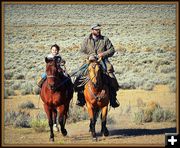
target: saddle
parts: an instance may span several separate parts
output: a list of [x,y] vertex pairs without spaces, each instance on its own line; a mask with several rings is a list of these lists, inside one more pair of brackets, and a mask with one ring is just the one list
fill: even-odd
[[[87,69],[88,68],[84,69],[83,70],[76,78],[74,84],[74,88],[75,92],[81,91],[85,89],[84,88],[85,84],[89,81],[89,78],[87,76]],[[104,84],[108,85],[110,84],[110,80],[108,75],[106,71],[105,70],[101,64],[102,75],[102,79],[104,80],[102,80]]]

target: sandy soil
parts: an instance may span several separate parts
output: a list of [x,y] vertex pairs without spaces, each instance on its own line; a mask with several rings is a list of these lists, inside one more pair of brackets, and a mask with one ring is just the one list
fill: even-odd
[[[82,121],[75,123],[67,124],[66,127],[68,131],[68,137],[63,137],[61,133],[55,133],[55,141],[53,144],[62,144],[75,145],[88,144],[97,145],[101,144],[120,145],[146,145],[150,144],[157,145],[161,145],[165,144],[165,133],[175,132],[177,126],[175,122],[153,122],[141,124],[135,124],[133,121],[130,113],[134,111],[137,107],[138,99],[143,99],[143,102],[149,102],[153,101],[157,102],[164,108],[175,110],[176,98],[175,93],[172,93],[169,91],[167,86],[157,86],[153,91],[135,90],[120,90],[118,93],[118,99],[122,105],[116,109],[111,108],[108,113],[108,116],[111,116],[115,122],[107,125],[107,126],[111,134],[107,137],[100,137],[100,122],[97,122],[96,129],[98,136],[97,142],[92,141],[90,133],[88,132],[89,128],[89,120]],[[4,140],[5,144],[52,144],[49,141],[49,132],[36,133],[33,129],[29,128],[14,128],[11,126],[5,126],[4,133]],[[30,100],[34,103],[36,107],[35,109],[27,110],[31,115],[36,115],[43,108],[42,103],[38,96],[29,95],[25,96],[14,96],[11,98],[5,100],[5,111],[18,110],[18,105],[25,101]],[[130,106],[131,110],[127,112],[127,108]],[[72,103],[76,102],[76,98],[75,96]]]

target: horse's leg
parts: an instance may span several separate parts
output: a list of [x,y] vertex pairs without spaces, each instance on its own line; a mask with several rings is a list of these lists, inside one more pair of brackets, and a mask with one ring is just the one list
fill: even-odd
[[89,103],[90,102],[85,103],[87,104],[88,111],[90,119],[90,126],[89,124],[91,134],[93,138],[94,141],[94,139],[97,140],[97,138],[95,130],[95,126],[96,120],[94,116],[94,112],[93,109]]
[[66,117],[64,113],[65,113],[65,107],[66,106],[62,105],[58,107],[59,116],[58,120],[61,127],[61,131],[64,137],[65,136],[67,135],[67,132],[65,128]]
[[101,119],[101,134],[105,136],[108,136],[109,134],[109,132],[106,126],[107,112],[108,107],[106,106],[102,108]]
[[53,111],[53,130],[55,131],[59,131],[59,129],[57,123],[57,110],[55,108]]
[[48,105],[44,104],[44,108],[47,116],[48,118],[49,125],[50,129],[50,141],[54,141],[54,137],[53,128],[53,124],[52,113],[52,109],[50,109]]

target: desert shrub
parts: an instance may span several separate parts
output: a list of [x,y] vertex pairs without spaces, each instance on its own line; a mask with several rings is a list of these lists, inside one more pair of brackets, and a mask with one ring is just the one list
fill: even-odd
[[26,79],[35,79],[36,77],[36,73],[32,72],[28,72],[26,76]]
[[23,111],[22,112],[21,110],[17,112],[13,111],[9,112],[5,112],[5,125],[13,125],[15,127],[30,127],[30,124],[31,118],[29,114],[30,113],[27,113]]
[[40,88],[37,86],[36,85],[33,89],[33,94],[38,95],[40,94]]
[[107,116],[107,124],[115,124],[116,123],[115,119],[111,116]]
[[7,96],[11,96],[15,95],[15,93],[13,89],[11,88],[5,88],[4,93],[4,97],[5,99],[9,97]]
[[43,120],[47,119],[47,116],[44,110],[40,110],[40,112],[36,115],[36,119],[41,120]]
[[23,89],[21,93],[23,94],[21,95],[32,94],[33,92],[33,87],[31,83],[26,82],[26,83],[22,85],[22,89]]
[[124,66],[117,67],[117,69],[114,65],[115,70],[116,68],[115,74],[119,74],[119,75],[126,72],[127,70],[128,69]]
[[13,76],[13,72],[8,70],[9,71],[5,71],[4,76],[6,80],[10,80]]
[[15,75],[14,78],[20,80],[21,79],[25,79],[25,77],[23,73],[19,73]]
[[141,109],[138,110],[138,111],[134,113],[133,120],[134,122],[138,124],[144,122],[143,119],[144,115],[144,111]]
[[134,90],[133,83],[131,83],[131,84],[127,82],[122,83],[122,82],[119,84],[121,89],[132,89],[133,88]]
[[29,128],[30,127],[30,123],[31,119],[29,114],[25,113],[21,113],[16,119],[14,125],[16,127],[24,127]]
[[156,50],[155,48],[153,52],[158,53],[163,53],[167,51],[161,48],[157,48]]
[[175,72],[176,68],[176,66],[174,65],[164,65],[159,67],[161,73],[166,73]]
[[127,73],[129,74],[124,74],[120,79],[120,84],[119,84],[122,89],[135,89],[135,80],[133,79],[135,76],[135,74],[133,73]]
[[169,82],[176,81],[176,73],[174,72],[170,72],[172,73],[168,73],[167,76],[169,80]]
[[172,81],[169,86],[171,92],[176,92],[176,81]]
[[5,112],[5,125],[12,125],[13,124],[15,120],[18,115],[17,116],[17,112],[13,111],[9,111],[11,112]]
[[26,101],[28,102],[25,102],[19,105],[19,108],[22,109],[30,109],[35,108],[35,105],[30,101]]
[[146,82],[144,78],[139,77],[135,77],[134,80],[135,84],[134,85],[135,88],[141,88],[141,85],[142,87],[145,82]]
[[142,87],[144,90],[153,90],[154,86],[154,85],[153,81],[149,81],[151,80],[147,81],[144,81],[144,83]]
[[89,117],[87,111],[83,111],[83,108],[82,108],[75,106],[71,106],[69,109],[69,117],[67,121],[67,123],[75,123],[82,120],[86,120],[90,118]]
[[12,87],[14,90],[18,90],[21,86],[20,82],[15,82],[12,86]]
[[[24,73],[25,65],[21,66],[23,65],[19,65],[14,71],[14,73],[17,75],[13,76],[16,78],[18,74],[21,74],[23,70]],[[23,64],[26,62],[22,63]],[[24,67],[23,68],[23,66],[24,66]]]
[[147,104],[146,105],[144,108],[139,108],[138,111],[134,112],[133,121],[138,124],[140,123],[151,122],[153,121],[154,122],[171,121],[175,121],[176,119],[174,112],[170,112],[169,110],[166,110],[159,106],[160,105],[154,102],[151,102]]
[[30,124],[31,127],[37,132],[43,132],[47,131],[48,125],[48,120],[42,119],[41,120],[33,119]]
[[161,122],[165,119],[163,117],[164,115],[164,110],[160,107],[159,107],[155,109],[152,115],[152,120],[156,122]]
[[43,132],[47,131],[48,127],[49,127],[47,118],[45,112],[41,111],[36,115],[36,117],[31,120],[30,125],[36,132]]
[[168,110],[164,110],[164,120],[167,121],[175,122],[176,120],[176,113],[173,111]]
[[155,84],[159,84],[166,85],[170,83],[170,78],[169,74],[160,74],[162,75],[158,75],[153,81]]
[[[4,65],[4,69],[6,70],[11,69],[11,65],[9,61],[8,63]],[[5,61],[5,63],[6,63],[6,62]]]
[[133,119],[135,123],[139,123],[150,122],[152,121],[152,115],[154,110],[158,107],[159,107],[159,103],[158,105],[157,103],[152,101],[152,102],[147,103],[145,106],[145,107],[138,108],[138,111],[134,112],[134,116]]
[[160,107],[158,108],[156,108],[153,113],[152,118],[154,122],[171,121],[176,121],[176,117],[174,112],[167,110],[164,109]]

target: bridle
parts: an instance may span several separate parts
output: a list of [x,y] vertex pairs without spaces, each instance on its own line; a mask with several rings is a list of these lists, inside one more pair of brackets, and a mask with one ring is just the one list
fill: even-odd
[[[98,88],[100,92],[104,91],[100,89],[102,89],[102,85],[98,85],[96,86],[92,81],[93,78],[96,77],[97,77],[97,73],[96,72],[92,78],[89,77],[90,84],[89,82],[88,85],[88,90],[91,96],[97,100],[103,99],[101,98],[103,97],[99,95],[94,93],[92,90],[90,83],[91,84],[95,87],[94,88],[98,90]],[[92,66],[93,68],[94,70],[97,64],[98,66],[98,63],[96,63]],[[89,69],[88,72],[89,74]]]
[[[95,86],[97,85],[93,83],[93,79],[96,77],[97,77],[98,72],[97,74],[96,72],[92,78],[89,77],[89,81],[90,81],[96,89],[98,86]],[[98,64],[99,63],[94,63],[92,66],[93,69],[95,69]],[[88,69],[88,74],[90,74],[90,71]]]
[[[57,88],[55,86],[51,86],[48,82],[47,80],[47,87],[52,90],[55,90]],[[49,78],[54,78],[58,79],[58,78],[56,74],[54,75],[48,75],[47,73],[46,77]],[[47,65],[51,66],[55,66],[56,70],[57,68],[57,67],[56,63],[50,63]]]
[[52,78],[57,76],[51,75],[47,75],[47,78]]
[[[51,89],[51,90],[55,90],[61,87],[66,81],[68,81],[69,78],[68,77],[60,83],[58,85],[55,85],[53,88],[50,84],[48,84],[48,82],[47,82],[48,85],[47,86],[49,89]],[[61,79],[57,75],[47,75],[47,78],[55,78],[57,81]],[[55,84],[56,84],[56,83]]]

